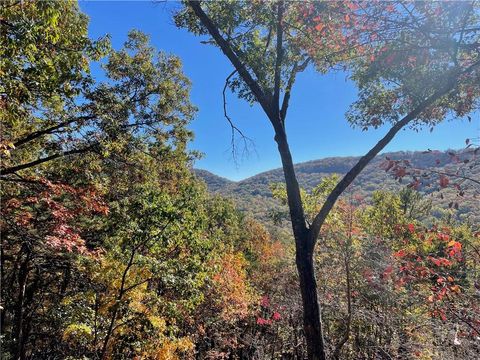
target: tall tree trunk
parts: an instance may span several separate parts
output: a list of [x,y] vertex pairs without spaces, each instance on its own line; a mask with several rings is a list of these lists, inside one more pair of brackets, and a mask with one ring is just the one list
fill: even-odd
[[[317,293],[317,287],[314,270],[313,255],[313,251],[297,246],[296,253],[296,264],[299,275],[304,315],[303,319],[305,336],[307,345],[308,358],[312,360],[326,360],[324,345],[323,333],[320,310]],[[308,236],[306,239],[298,239],[302,241],[308,240]]]
[[[0,334],[5,334],[5,325],[6,313],[5,308],[8,306],[4,302],[6,293],[4,289],[5,283],[5,268],[4,261],[5,263],[4,244],[1,238],[0,241],[0,298],[2,299],[1,304],[4,306],[0,310]],[[3,345],[3,341],[0,341],[0,346]],[[3,235],[5,238],[5,231]]]
[[277,56],[275,63],[274,88],[272,92],[266,92],[250,73],[248,69],[237,56],[228,41],[223,38],[218,27],[203,10],[199,1],[189,0],[188,4],[235,68],[238,73],[252,92],[270,120],[275,131],[275,138],[281,158],[287,191],[288,203],[294,236],[296,241],[297,264],[304,307],[304,315],[305,333],[309,359],[316,360],[325,358],[324,346],[314,272],[313,261],[313,252],[316,233],[309,230],[307,226],[300,194],[300,190],[296,176],[285,130],[285,118],[290,97],[290,91],[294,81],[296,73],[308,65],[308,60],[294,70],[289,80],[284,98],[280,108],[281,76],[282,64],[284,59],[283,52],[283,25],[282,21],[284,9],[283,2],[277,2],[277,22],[276,26]]
[[29,272],[30,252],[27,250],[26,256],[20,267],[18,275],[18,295],[14,310],[14,318],[13,333],[12,350],[13,360],[25,359],[25,345],[24,322],[24,302],[28,276]]
[[449,79],[447,78],[444,86],[422,102],[416,108],[395,124],[381,140],[365,155],[352,168],[340,181],[329,195],[311,225],[307,228],[300,195],[300,191],[294,169],[285,131],[285,118],[296,73],[305,69],[310,60],[308,59],[301,65],[294,66],[284,91],[284,97],[280,108],[280,101],[282,68],[285,64],[284,59],[283,34],[283,22],[284,6],[283,1],[277,1],[276,32],[276,54],[273,89],[265,89],[255,78],[259,78],[254,69],[249,69],[238,56],[228,39],[223,37],[219,28],[204,11],[201,6],[201,2],[197,0],[189,0],[188,4],[234,67],[247,86],[248,86],[274,127],[275,137],[281,157],[287,190],[288,202],[293,231],[296,242],[296,263],[299,274],[304,310],[304,317],[305,333],[309,359],[325,359],[325,354],[320,315],[320,307],[318,302],[313,263],[313,251],[315,243],[324,222],[339,197],[358,175],[370,162],[393,138],[400,130],[417,117],[428,107],[441,97],[455,88],[461,75],[467,74],[480,64],[478,61]]
[[296,246],[296,264],[299,276],[300,286],[303,308],[303,317],[304,329],[307,346],[308,359],[312,360],[326,360],[319,301],[318,303],[317,288],[313,259],[313,255],[315,240],[306,225],[305,217],[301,199],[300,190],[295,173],[293,162],[288,143],[285,131],[283,126],[276,126],[275,129],[276,134],[275,139],[278,145],[278,149],[281,156],[287,191],[290,214]]

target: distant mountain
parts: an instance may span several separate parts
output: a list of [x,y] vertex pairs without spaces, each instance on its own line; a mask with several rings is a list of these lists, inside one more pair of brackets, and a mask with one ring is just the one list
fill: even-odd
[[214,174],[206,170],[198,169],[194,169],[194,172],[198,178],[201,178],[207,185],[208,189],[212,192],[216,192],[220,191],[230,185],[236,183],[232,181]]
[[[195,174],[205,181],[210,191],[228,197],[233,198],[239,208],[264,221],[268,221],[268,214],[271,209],[282,209],[279,203],[273,198],[268,185],[272,183],[284,182],[282,169],[278,168],[258,174],[243,180],[235,182],[218,176],[205,170],[194,169]],[[413,167],[427,169],[433,169],[437,171],[450,170],[456,166],[448,152],[435,151],[421,152],[401,152],[385,153],[376,157],[363,171],[349,188],[351,192],[362,195],[368,200],[373,192],[377,190],[384,190],[397,191],[406,185],[394,180],[391,174],[385,172],[381,165],[387,158],[394,160],[408,160]],[[297,164],[295,170],[301,187],[309,190],[316,186],[323,177],[335,174],[344,175],[358,161],[359,157],[331,157]],[[473,217],[480,220],[480,208],[477,199],[462,200],[458,215]],[[454,201],[457,195],[455,191],[444,191],[443,199],[436,193],[432,193],[432,201],[439,209],[448,208],[449,202]],[[480,179],[480,167],[476,166],[472,171],[472,178]],[[428,194],[438,187],[436,183],[431,186],[422,190]]]

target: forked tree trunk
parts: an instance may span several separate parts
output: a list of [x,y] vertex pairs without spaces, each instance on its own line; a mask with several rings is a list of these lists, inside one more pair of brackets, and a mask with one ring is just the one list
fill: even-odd
[[[308,228],[305,220],[298,182],[295,173],[285,131],[285,119],[292,88],[298,68],[294,66],[286,87],[281,107],[280,104],[281,78],[284,53],[283,44],[283,20],[284,6],[283,1],[277,2],[276,44],[276,57],[274,75],[274,87],[266,91],[249,71],[248,67],[243,64],[228,40],[224,39],[217,26],[203,10],[199,0],[189,0],[189,5],[223,52],[231,62],[235,69],[248,87],[269,118],[275,130],[275,137],[281,157],[287,190],[288,202],[293,231],[296,242],[296,263],[300,279],[300,283],[304,312],[304,327],[309,359],[326,359],[322,332],[320,308],[318,301],[313,262],[313,251],[315,242],[325,220],[338,198],[368,164],[393,138],[397,133],[441,97],[454,89],[462,75],[466,75],[480,65],[480,61],[475,62],[462,71],[457,72],[450,77],[445,79],[445,84],[433,94],[420,103],[417,107],[397,122],[392,127],[382,139],[351,168],[328,196],[320,211]],[[308,65],[308,61],[303,64],[303,69]]]
[[275,138],[281,158],[285,179],[290,214],[295,241],[296,251],[296,262],[299,278],[303,309],[303,318],[304,330],[307,347],[308,360],[326,360],[320,309],[317,292],[317,287],[313,259],[314,245],[315,241],[312,237],[311,231],[307,228],[301,199],[300,190],[296,176],[286,134],[283,126],[277,126],[275,129],[276,134]]
[[[252,92],[270,120],[275,130],[275,138],[281,158],[287,191],[288,204],[293,231],[296,242],[296,262],[299,275],[302,298],[304,309],[304,328],[308,352],[308,359],[313,360],[325,360],[325,354],[320,315],[320,309],[317,296],[313,262],[314,237],[315,233],[309,230],[307,226],[300,194],[300,190],[296,176],[285,130],[285,118],[288,106],[291,87],[295,79],[296,71],[291,76],[281,106],[279,99],[280,95],[281,71],[283,55],[282,43],[283,39],[282,17],[284,11],[282,2],[278,2],[277,13],[277,57],[275,67],[275,85],[271,94],[265,93],[263,88],[259,84],[250,74],[247,67],[242,63],[228,42],[224,39],[216,25],[203,10],[199,1],[190,0],[189,5],[221,49],[232,63],[238,73]],[[303,68],[309,63],[305,61]]]

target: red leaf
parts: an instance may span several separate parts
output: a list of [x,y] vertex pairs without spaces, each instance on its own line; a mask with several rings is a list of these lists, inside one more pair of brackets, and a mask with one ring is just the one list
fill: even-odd
[[272,322],[272,320],[261,318],[263,317],[258,317],[256,323],[259,325],[270,325]]
[[408,223],[408,231],[413,234],[415,232],[415,228],[414,224],[410,223],[409,225]]
[[400,258],[405,256],[407,254],[405,250],[402,249],[398,251],[394,253],[393,252],[393,256]]
[[320,32],[325,28],[325,25],[322,23],[318,23],[315,27],[316,30]]

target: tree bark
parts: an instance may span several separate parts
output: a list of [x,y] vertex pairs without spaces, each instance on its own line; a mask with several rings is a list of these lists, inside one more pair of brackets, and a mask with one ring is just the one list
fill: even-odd
[[[317,290],[317,286],[315,276],[313,258],[313,251],[309,251],[303,247],[297,248],[296,253],[296,264],[299,276],[304,316],[303,321],[307,350],[308,358],[312,360],[326,360],[324,347],[325,348],[321,318],[321,312],[320,305],[318,301]],[[308,236],[304,239],[299,239],[298,243],[308,240]]]
[[11,352],[14,360],[23,360],[25,357],[25,347],[24,320],[24,302],[29,272],[30,252],[27,250],[26,256],[20,267],[18,277],[18,295],[14,310],[14,315],[13,338]]
[[[287,139],[284,123],[294,76],[293,74],[280,110],[280,72],[283,60],[282,38],[283,34],[282,24],[283,8],[283,3],[279,1],[277,9],[277,56],[275,70],[275,84],[273,92],[263,89],[261,87],[238,57],[231,45],[221,34],[218,27],[203,10],[199,1],[190,0],[188,4],[235,68],[238,73],[249,87],[272,124],[275,132],[275,138],[281,158],[286,185],[289,210],[292,223],[292,227],[296,243],[296,262],[299,275],[302,298],[304,309],[304,331],[307,344],[308,358],[312,360],[326,360],[325,354],[316,283],[313,262],[314,237],[307,227],[298,182],[295,174],[293,162]],[[308,61],[298,67],[294,67],[294,73],[307,67]]]
[[322,329],[320,307],[318,301],[313,262],[313,252],[315,244],[323,224],[339,197],[365,167],[392,139],[397,133],[438,99],[452,90],[458,81],[460,75],[467,73],[480,64],[479,60],[446,82],[444,86],[422,102],[419,106],[394,125],[386,135],[365,155],[358,162],[341,180],[327,198],[320,211],[316,216],[311,226],[307,227],[300,194],[300,190],[296,176],[285,130],[285,119],[291,90],[295,77],[296,71],[308,66],[308,60],[298,68],[294,66],[284,94],[283,102],[280,109],[280,77],[283,60],[283,31],[282,20],[284,8],[281,1],[277,3],[277,45],[273,89],[262,88],[257,79],[252,76],[251,71],[256,75],[254,69],[247,68],[240,58],[231,43],[223,37],[218,27],[202,9],[200,1],[196,0],[189,0],[188,4],[201,22],[206,28],[219,47],[231,62],[235,69],[254,95],[269,119],[275,131],[275,138],[281,158],[286,185],[289,210],[296,244],[296,263],[299,275],[304,313],[304,328],[309,359],[325,359],[324,343]]
[[281,157],[287,192],[288,203],[296,247],[296,264],[299,278],[303,309],[303,314],[304,334],[306,339],[308,359],[313,360],[326,360],[325,348],[321,318],[321,311],[317,293],[317,286],[313,259],[314,245],[314,240],[311,235],[311,231],[307,228],[301,199],[300,190],[294,168],[293,162],[285,132],[283,126],[279,125],[275,129],[276,134],[275,139],[278,145],[278,149]]

